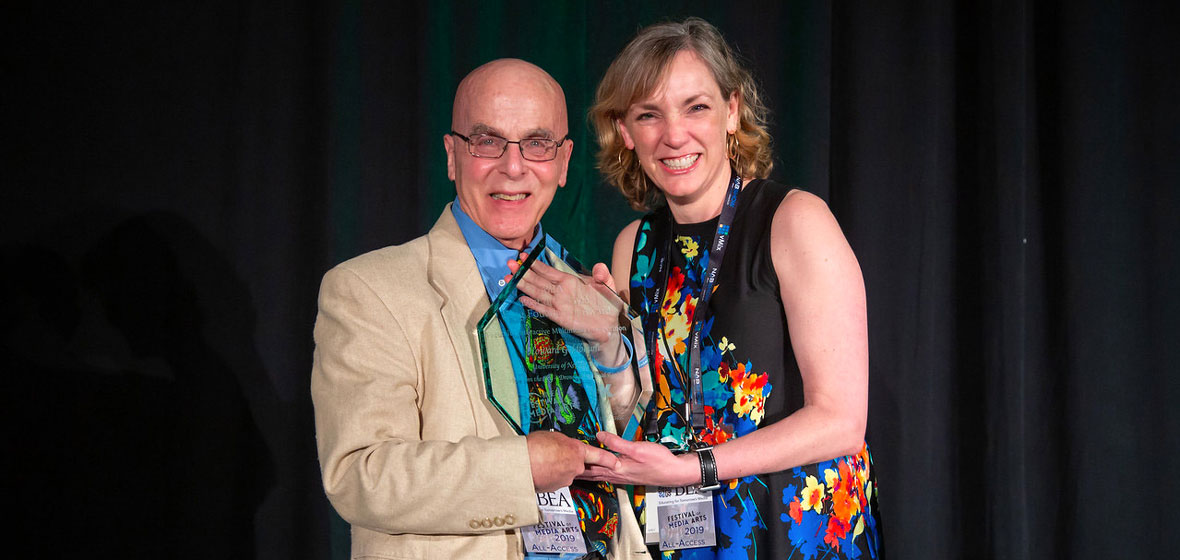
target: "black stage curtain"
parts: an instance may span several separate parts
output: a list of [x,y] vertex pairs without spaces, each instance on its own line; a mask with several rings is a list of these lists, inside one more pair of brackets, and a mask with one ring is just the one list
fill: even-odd
[[452,195],[441,144],[456,82],[475,65],[500,56],[524,57],[548,69],[567,89],[575,151],[569,185],[559,193],[545,223],[585,261],[604,260],[617,228],[636,216],[597,177],[585,111],[606,65],[638,27],[661,20],[701,15],[721,28],[759,76],[773,112],[777,178],[827,198],[860,258],[869,295],[871,350],[870,438],[879,474],[887,551],[892,558],[1165,557],[1180,495],[1180,417],[1177,218],[1180,213],[1180,18],[1174,3],[1083,2],[742,3],[570,2],[292,3],[236,2],[5,7],[5,169],[2,193],[6,467],[14,546],[20,557],[59,557],[81,553],[174,558],[345,558],[348,536],[320,487],[308,386],[316,291],[323,271],[348,257],[423,234]]

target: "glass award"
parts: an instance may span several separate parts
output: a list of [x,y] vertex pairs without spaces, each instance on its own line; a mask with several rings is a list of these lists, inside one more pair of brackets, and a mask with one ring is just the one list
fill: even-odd
[[[653,377],[638,316],[608,287],[592,279],[575,260],[546,248],[543,237],[476,325],[487,398],[519,435],[540,429],[554,430],[597,446],[594,434],[599,429],[632,440],[642,424],[653,390]],[[542,296],[555,316],[549,317],[522,304],[518,285],[543,253],[549,267],[571,277],[555,285]]]

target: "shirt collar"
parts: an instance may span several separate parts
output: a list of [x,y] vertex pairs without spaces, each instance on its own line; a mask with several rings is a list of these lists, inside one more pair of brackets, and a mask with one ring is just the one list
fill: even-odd
[[[474,258],[490,300],[495,300],[505,285],[504,277],[511,273],[506,262],[511,259],[516,260],[520,253],[515,249],[507,247],[480,227],[462,210],[457,197],[451,206],[453,214]],[[531,253],[536,247],[544,233],[539,223],[534,230],[534,235],[525,252]]]

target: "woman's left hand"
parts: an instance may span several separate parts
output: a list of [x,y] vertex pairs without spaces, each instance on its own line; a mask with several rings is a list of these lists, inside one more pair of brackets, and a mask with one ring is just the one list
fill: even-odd
[[699,483],[701,476],[698,459],[694,453],[675,455],[667,448],[656,443],[628,441],[616,435],[605,432],[597,432],[597,440],[617,455],[618,462],[614,468],[599,466],[589,466],[584,473],[576,478],[611,482],[617,484],[639,484],[659,486],[678,487]]

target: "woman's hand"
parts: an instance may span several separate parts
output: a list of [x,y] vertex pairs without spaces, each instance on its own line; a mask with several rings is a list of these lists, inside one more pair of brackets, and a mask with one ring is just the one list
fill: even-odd
[[610,433],[598,432],[596,436],[599,442],[616,454],[618,460],[614,467],[598,465],[587,465],[586,471],[576,477],[582,479],[608,481],[617,484],[639,484],[659,486],[678,487],[699,483],[701,479],[699,460],[695,453],[675,455],[664,446],[655,443],[629,441]]
[[[628,357],[620,336],[620,315],[622,311],[621,303],[615,295],[613,278],[605,265],[600,263],[594,266],[593,276],[589,278],[564,272],[537,260],[532,265],[516,286],[521,293],[520,302],[526,307],[540,313],[576,336],[594,345],[594,358],[607,367],[621,365]],[[520,269],[520,262],[508,261],[509,270],[514,274]],[[527,254],[521,253],[521,259],[527,258]]]

